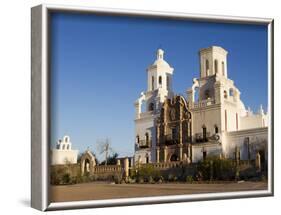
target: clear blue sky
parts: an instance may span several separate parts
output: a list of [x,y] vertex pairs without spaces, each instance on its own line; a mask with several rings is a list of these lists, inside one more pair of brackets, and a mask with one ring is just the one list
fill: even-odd
[[109,17],[90,15],[57,13],[52,15],[51,22],[51,68],[52,90],[51,96],[52,102],[51,112],[52,146],[54,146],[57,139],[66,134],[70,136],[73,146],[82,152],[88,147],[95,151],[97,139],[110,138],[113,149],[121,155],[132,155],[134,150],[134,102],[146,87],[146,69],[155,59],[155,51],[160,46],[164,49],[166,61],[175,69],[173,77],[174,92],[183,94],[192,84],[192,79],[199,76],[199,67],[198,50],[213,45],[223,46],[228,52],[228,77],[233,80],[241,92],[241,97],[246,106],[249,106],[256,111],[261,103],[267,110],[267,26],[232,24],[220,24],[174,20],[134,18],[122,17]]

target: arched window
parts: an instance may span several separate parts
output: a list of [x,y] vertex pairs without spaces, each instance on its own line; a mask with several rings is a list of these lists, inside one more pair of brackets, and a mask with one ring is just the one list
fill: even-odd
[[225,76],[225,65],[223,61],[222,62],[222,66],[221,64],[222,68],[222,75]]
[[205,148],[203,148],[202,152],[203,150],[203,160],[206,160],[207,156],[207,152]]
[[209,74],[209,61],[207,59],[205,62],[206,72],[206,76],[210,75]]
[[218,134],[219,130],[217,125],[216,124],[214,128],[215,130],[215,134]]
[[203,141],[207,141],[207,130],[205,125],[202,126],[203,132]]
[[149,156],[150,155],[146,154],[146,163],[149,163]]
[[154,104],[151,102],[149,105],[149,111],[153,111],[154,109]]
[[172,128],[172,138],[173,140],[177,140],[178,136],[178,134],[177,127],[173,127],[175,128]]
[[65,148],[65,144],[62,145],[62,150],[66,149]]
[[154,90],[154,76],[152,76],[151,84],[152,88],[151,86],[152,90]]
[[215,74],[219,73],[218,72],[218,62],[219,61],[215,60],[214,63]]
[[227,99],[227,92],[228,91],[224,90],[224,98]]
[[158,81],[159,85],[162,85],[162,76],[159,76],[159,80]]
[[234,91],[231,87],[229,90],[229,96],[233,96],[234,95]]
[[70,145],[68,144],[67,146],[67,150],[69,150],[70,149]]
[[167,76],[166,79],[166,86],[168,90],[169,88],[169,83],[170,85],[169,81],[170,82],[169,80],[169,76]]
[[139,135],[137,135],[136,137],[136,141],[139,145],[140,140]]
[[146,131],[145,136],[146,145],[149,145],[149,135]]

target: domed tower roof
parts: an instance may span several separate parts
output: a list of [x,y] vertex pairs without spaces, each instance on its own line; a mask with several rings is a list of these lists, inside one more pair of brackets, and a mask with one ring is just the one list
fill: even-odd
[[164,50],[160,49],[158,49],[156,53],[156,59],[152,65],[151,64],[149,68],[161,67],[165,67],[170,68],[172,67],[164,60]]

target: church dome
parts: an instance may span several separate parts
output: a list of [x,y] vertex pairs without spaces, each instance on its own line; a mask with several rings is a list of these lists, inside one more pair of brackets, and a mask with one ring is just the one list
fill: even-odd
[[245,116],[246,114],[246,109],[244,104],[240,99],[238,105],[239,105],[240,113],[241,116]]
[[164,67],[171,68],[169,64],[164,60],[164,51],[162,49],[158,49],[156,53],[156,59],[152,65],[149,67]]
[[166,67],[170,67],[170,66],[165,60],[161,59],[157,59],[157,61],[156,59],[152,65],[153,66],[159,66]]

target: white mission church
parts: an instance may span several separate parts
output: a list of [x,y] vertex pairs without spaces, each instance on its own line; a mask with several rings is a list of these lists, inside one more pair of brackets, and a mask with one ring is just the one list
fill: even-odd
[[135,119],[135,147],[134,162],[141,163],[168,162],[185,160],[189,162],[197,162],[209,156],[218,156],[233,159],[250,160],[255,159],[258,153],[263,162],[267,161],[268,123],[268,114],[264,112],[262,105],[257,113],[253,113],[250,109],[246,109],[240,98],[240,90],[235,86],[234,81],[228,78],[227,63],[227,51],[221,47],[215,46],[199,50],[200,67],[199,78],[194,78],[192,86],[186,90],[186,96],[180,96],[174,93],[172,87],[173,73],[174,69],[164,60],[164,51],[160,49],[157,50],[156,59],[153,64],[148,67],[147,72],[147,90],[141,93],[140,97],[134,103],[136,112]]

